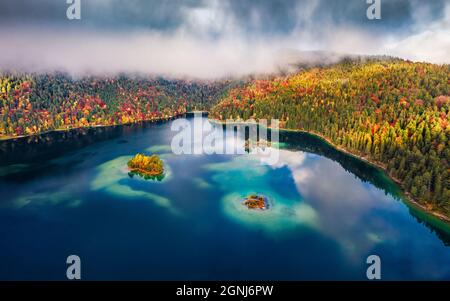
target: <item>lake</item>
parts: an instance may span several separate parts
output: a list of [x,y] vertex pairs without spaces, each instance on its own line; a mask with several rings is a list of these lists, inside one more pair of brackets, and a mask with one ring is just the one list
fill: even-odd
[[[170,130],[172,121],[50,133],[35,137],[0,142],[0,280],[66,280],[66,258],[73,253],[81,258],[82,280],[365,280],[368,255],[378,255],[381,260],[381,274],[383,280],[441,279],[450,280],[450,230],[449,226],[404,203],[399,189],[381,170],[336,150],[319,138],[304,133],[280,132],[280,158],[276,165],[266,165],[255,155],[174,155],[170,149],[171,139],[177,133]],[[138,152],[160,155],[166,166],[166,175],[162,181],[145,180],[137,176],[129,177],[126,166],[127,161]],[[270,210],[251,210],[242,205],[242,198],[253,193],[262,194],[270,200]]]

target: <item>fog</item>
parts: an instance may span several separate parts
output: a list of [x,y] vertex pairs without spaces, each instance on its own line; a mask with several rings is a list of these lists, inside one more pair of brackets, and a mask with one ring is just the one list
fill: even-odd
[[267,7],[253,1],[243,1],[247,6],[234,1],[168,1],[173,5],[169,7],[153,3],[150,8],[141,1],[130,1],[124,9],[120,10],[120,2],[93,0],[86,6],[82,1],[82,19],[69,21],[65,17],[65,1],[59,1],[57,6],[50,5],[56,1],[42,1],[49,9],[36,6],[34,11],[22,11],[10,1],[9,14],[0,24],[0,69],[28,72],[42,72],[63,71],[75,75],[113,75],[119,73],[137,73],[175,77],[191,77],[204,79],[267,73],[289,70],[292,64],[313,59],[305,51],[325,51],[333,54],[326,58],[331,62],[337,61],[343,55],[350,54],[373,55],[392,55],[407,59],[437,63],[450,63],[450,5],[444,1],[439,11],[418,1],[390,0],[387,4],[407,3],[409,8],[407,14],[402,11],[389,12],[386,7],[382,12],[382,20],[368,21],[365,16],[366,4],[348,5],[340,10],[331,6],[328,10],[325,1],[289,1],[286,7],[275,9],[279,3]]

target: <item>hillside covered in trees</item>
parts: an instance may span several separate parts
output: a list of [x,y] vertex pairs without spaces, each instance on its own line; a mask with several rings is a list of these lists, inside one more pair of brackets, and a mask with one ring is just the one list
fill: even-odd
[[258,80],[248,84],[244,87],[232,89],[224,99],[211,110],[211,117],[218,119],[279,119],[282,128],[308,131],[320,135],[339,147],[384,167],[391,176],[401,182],[406,192],[426,208],[450,216],[450,111],[450,66],[394,60],[374,60],[367,62],[345,62],[330,67],[309,69],[294,75],[267,80]]
[[233,81],[226,81],[202,82],[182,80],[167,80],[159,78],[133,78],[122,76],[111,78],[99,78],[91,77],[75,79],[63,74],[41,75],[29,75],[5,74],[0,76],[0,138],[7,138],[25,135],[31,135],[53,130],[92,126],[124,124],[147,120],[158,120],[181,114],[193,110],[207,110],[231,87],[237,83]]

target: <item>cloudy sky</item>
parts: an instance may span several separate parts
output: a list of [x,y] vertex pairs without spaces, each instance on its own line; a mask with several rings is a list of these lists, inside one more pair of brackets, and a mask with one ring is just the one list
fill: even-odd
[[365,13],[369,5],[365,0],[141,0],[81,0],[81,20],[68,20],[66,16],[68,5],[65,0],[0,0],[0,69],[43,72],[56,70],[69,72],[73,74],[112,74],[120,72],[133,72],[175,76],[191,76],[203,78],[211,78],[260,72],[272,72],[284,63],[284,59],[297,50],[304,51],[319,50],[337,53],[366,54],[388,54],[419,61],[438,63],[450,63],[450,0],[381,0],[381,20],[368,20]]

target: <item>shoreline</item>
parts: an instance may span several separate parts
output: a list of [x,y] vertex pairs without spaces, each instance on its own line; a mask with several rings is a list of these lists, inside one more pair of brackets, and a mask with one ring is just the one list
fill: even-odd
[[164,172],[161,173],[149,172],[143,169],[139,168],[129,168],[129,172],[134,172],[142,174],[146,176],[155,177],[161,176],[164,175]]
[[[436,218],[450,226],[450,218],[442,213],[430,210],[424,205],[415,200],[405,188],[403,182],[398,179],[390,174],[384,164],[380,162],[370,160],[367,156],[360,155],[353,152],[343,147],[339,146],[335,144],[329,139],[323,135],[314,131],[310,131],[298,129],[287,129],[283,128],[278,131],[304,133],[315,136],[323,140],[328,144],[335,149],[360,160],[377,168],[382,170],[388,177],[390,179],[400,187],[403,197],[402,199],[407,205],[414,206],[419,209],[431,216]],[[226,124],[221,120],[213,119],[212,117],[207,119],[213,122],[220,124]],[[236,121],[235,124],[245,124],[245,121]],[[266,128],[270,129],[270,125]]]
[[[360,160],[377,168],[382,170],[388,178],[398,185],[404,197],[402,198],[406,205],[413,206],[427,214],[445,223],[450,226],[450,218],[442,213],[430,210],[424,205],[423,205],[413,198],[408,191],[404,188],[404,184],[398,179],[390,174],[383,163],[370,160],[369,158],[353,152],[343,147],[336,145],[329,139],[321,134],[314,131],[309,131],[298,129],[289,129],[283,128],[278,131],[305,133],[321,139],[335,149]],[[24,135],[4,138],[0,136],[0,143],[14,140],[40,136],[53,132],[66,132],[72,130],[90,129],[111,127],[118,126],[133,125],[142,122],[148,122],[150,123],[171,120],[183,116],[196,113],[196,110],[164,118],[142,120],[129,123],[105,125],[97,125],[81,127],[76,127],[64,129],[55,129],[39,133],[28,135]],[[208,117],[205,118],[214,123],[224,125],[224,121]],[[246,124],[246,121],[238,120],[233,122],[236,124]],[[203,113],[209,111],[197,111]],[[266,128],[270,129],[270,125]]]
[[54,132],[67,132],[73,130],[91,129],[102,128],[131,125],[137,124],[142,122],[149,123],[171,120],[187,114],[192,113],[193,112],[187,112],[176,115],[172,116],[163,118],[151,119],[140,120],[135,122],[121,123],[115,124],[95,125],[83,126],[67,128],[61,128],[49,130],[43,132],[35,133],[27,135],[13,136],[0,136],[0,142],[4,142],[13,140],[18,139],[22,139],[34,137],[47,134]]
[[448,217],[442,213],[430,210],[424,205],[420,203],[415,199],[411,195],[404,187],[403,182],[399,179],[391,175],[384,164],[380,162],[371,160],[366,156],[354,153],[346,148],[339,146],[335,144],[329,139],[321,134],[314,131],[310,131],[290,129],[280,129],[281,131],[300,132],[310,134],[322,139],[335,149],[360,160],[377,168],[382,170],[391,180],[399,186],[404,197],[404,201],[408,202],[411,205],[418,207],[425,212],[449,224],[450,226],[450,217]]

